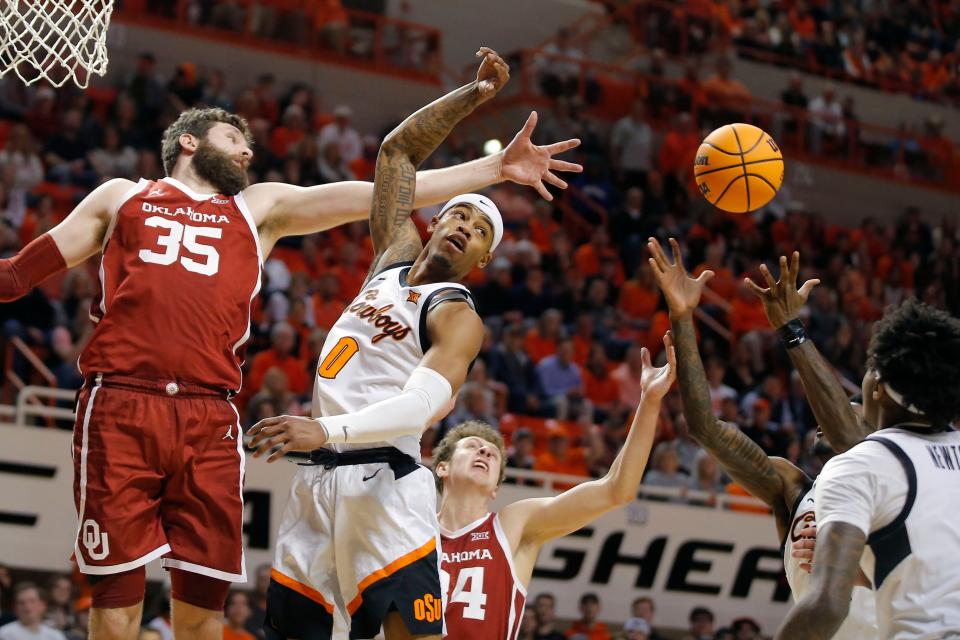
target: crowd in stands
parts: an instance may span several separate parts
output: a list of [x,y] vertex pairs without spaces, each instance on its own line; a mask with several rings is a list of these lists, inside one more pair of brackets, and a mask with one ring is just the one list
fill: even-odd
[[698,0],[684,3],[640,2],[633,0],[602,0],[609,10],[633,21],[635,37],[649,47],[663,47],[673,54],[701,53],[732,42],[743,57],[768,61],[890,91],[906,92],[919,99],[956,104],[960,103],[960,7],[951,0],[874,1],[836,2],[828,0]]
[[[579,617],[571,621],[561,621],[556,614],[557,596],[551,593],[540,593],[529,598],[524,612],[519,635],[519,640],[664,640],[669,637],[685,640],[762,640],[766,638],[757,622],[746,616],[719,622],[710,608],[695,606],[688,615],[689,627],[685,630],[673,629],[669,635],[656,621],[656,602],[647,595],[634,598],[629,611],[613,617],[623,622],[615,625],[602,622],[603,603],[596,593],[583,593],[578,600]],[[8,567],[0,565],[0,640],[87,640],[91,602],[89,589],[79,573],[53,575],[41,584],[27,580],[14,580],[14,575]],[[252,584],[245,588],[232,590],[227,597],[224,613],[223,640],[259,640],[265,637],[262,627],[265,615],[270,566],[264,565],[257,568]],[[148,598],[144,608],[143,623],[138,640],[173,640],[170,613],[170,585],[165,583]]]
[[[614,459],[639,396],[640,346],[659,356],[669,320],[646,260],[646,238],[679,238],[693,274],[709,268],[716,273],[702,308],[714,322],[700,325],[701,343],[717,414],[741,426],[770,454],[784,456],[814,474],[823,461],[809,452],[815,425],[798,379],[764,317],[760,303],[741,282],[746,274],[758,279],[758,264],[795,249],[802,251],[803,277],[821,277],[805,312],[810,334],[820,349],[848,381],[860,379],[870,327],[886,307],[912,295],[960,314],[960,264],[956,221],[948,218],[932,228],[913,207],[895,223],[880,223],[865,212],[859,228],[845,228],[782,198],[754,216],[728,216],[709,208],[689,187],[693,156],[702,134],[682,112],[665,134],[651,129],[641,101],[607,133],[560,97],[537,131],[540,140],[584,139],[578,157],[587,170],[572,180],[573,190],[586,196],[549,203],[514,185],[500,184],[490,191],[505,217],[508,233],[492,264],[469,279],[487,326],[487,340],[451,415],[425,439],[425,450],[455,422],[481,418],[510,437],[512,466],[582,476],[603,474]],[[346,104],[329,110],[307,85],[280,86],[267,74],[236,94],[225,91],[220,73],[201,75],[187,62],[168,79],[158,76],[152,55],[145,53],[114,95],[35,87],[28,90],[7,80],[0,87],[0,218],[0,250],[7,256],[57,223],[86,192],[108,176],[160,178],[157,148],[162,130],[185,107],[201,103],[235,110],[249,121],[257,149],[250,170],[253,181],[281,181],[305,185],[371,177],[381,132],[357,131]],[[265,282],[254,307],[252,332],[240,402],[247,426],[268,415],[308,412],[314,370],[327,331],[362,284],[372,252],[365,222],[321,234],[281,240],[265,266]],[[86,315],[97,286],[97,263],[93,261],[0,308],[3,335],[19,337],[38,350],[65,389],[79,386],[75,357],[92,328]],[[731,490],[713,462],[689,439],[676,392],[666,398],[647,483],[710,494]],[[477,158],[478,148],[456,136],[428,161],[432,168]],[[417,211],[415,220],[422,230],[435,210]],[[25,363],[15,357],[14,371],[29,376]]]

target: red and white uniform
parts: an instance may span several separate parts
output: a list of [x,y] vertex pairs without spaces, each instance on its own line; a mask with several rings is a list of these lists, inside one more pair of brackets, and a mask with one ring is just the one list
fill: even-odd
[[510,546],[496,513],[491,513],[455,532],[447,532],[441,528],[441,581],[446,600],[444,609],[447,637],[459,640],[515,640],[518,636],[526,598],[526,589],[517,578]]
[[171,177],[156,181],[141,180],[131,195],[119,206],[112,229],[107,232],[100,271],[100,292],[90,310],[96,329],[80,357],[81,372],[87,376],[101,373],[190,382],[217,389],[238,390],[241,384],[240,365],[248,336],[251,301],[259,290],[261,257],[257,231],[241,194],[233,197],[196,193]]
[[131,570],[162,556],[166,566],[230,581],[245,581],[242,545],[242,492],[244,456],[238,414],[227,396],[240,388],[243,347],[249,336],[250,304],[259,290],[262,258],[256,227],[241,195],[199,194],[172,178],[155,181],[142,180],[122,198],[105,240],[100,271],[100,291],[90,311],[96,328],[79,361],[86,381],[79,396],[73,446],[75,499],[79,520],[75,551],[82,572],[101,575]]

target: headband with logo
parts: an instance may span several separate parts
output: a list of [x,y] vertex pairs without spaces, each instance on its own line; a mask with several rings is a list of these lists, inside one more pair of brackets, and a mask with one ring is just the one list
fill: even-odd
[[485,196],[473,193],[469,193],[456,196],[447,202],[440,211],[437,217],[441,219],[447,211],[459,204],[468,204],[477,208],[489,218],[493,228],[493,241],[490,248],[491,253],[496,249],[502,239],[504,229],[501,215],[497,207],[490,199]]

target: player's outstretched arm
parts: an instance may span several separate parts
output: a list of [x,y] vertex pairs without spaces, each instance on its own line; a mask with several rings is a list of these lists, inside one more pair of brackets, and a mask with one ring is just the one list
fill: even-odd
[[866,536],[857,526],[844,522],[828,522],[818,530],[810,588],[807,593],[790,612],[776,636],[776,640],[824,640],[831,638],[847,617],[852,591],[860,574],[859,563],[866,541]]
[[248,446],[256,451],[253,457],[259,457],[279,447],[266,461],[273,462],[289,451],[310,451],[330,443],[372,443],[388,441],[407,435],[420,435],[433,421],[465,381],[469,366],[479,352],[483,338],[483,324],[476,312],[462,299],[443,302],[429,313],[426,325],[432,345],[407,381],[402,392],[393,397],[370,405],[356,412],[317,419],[295,416],[281,416],[260,421],[248,432],[253,438]]
[[786,256],[780,256],[780,279],[776,282],[766,265],[760,265],[760,271],[768,287],[761,287],[746,277],[746,283],[762,302],[769,323],[785,340],[789,357],[799,374],[809,402],[819,424],[832,448],[839,453],[845,452],[873,432],[873,428],[851,407],[848,397],[837,379],[835,371],[805,334],[799,315],[811,291],[820,281],[816,279],[808,280],[798,288],[797,283],[799,271],[799,252],[794,251],[788,263]]
[[381,266],[416,258],[423,247],[419,233],[410,217],[413,209],[417,183],[415,170],[449,134],[457,123],[472,112],[478,105],[490,98],[509,80],[509,67],[491,50],[483,48],[477,53],[484,58],[475,81],[448,94],[415,112],[388,134],[382,144],[377,158],[373,197],[369,215],[370,231],[375,255],[370,268],[371,275],[379,271]]
[[635,499],[647,463],[654,438],[662,399],[675,380],[676,358],[674,349],[664,337],[668,362],[664,367],[652,367],[648,349],[642,349],[641,400],[625,443],[606,475],[602,478],[580,484],[554,497],[522,500],[507,506],[501,511],[501,519],[510,538],[519,540],[519,546],[532,548],[535,554],[545,542],[568,534],[589,524],[605,513],[629,503]]
[[116,212],[117,202],[134,186],[133,182],[123,179],[113,179],[100,186],[82,200],[80,204],[58,225],[30,243],[12,258],[0,260],[0,301],[12,301],[25,295],[35,286],[54,274],[77,265],[100,251],[112,217]]
[[708,382],[697,344],[697,339],[693,321],[693,313],[698,304],[703,287],[714,274],[708,270],[695,279],[688,275],[682,261],[679,245],[675,239],[670,239],[674,262],[668,259],[658,241],[650,238],[648,245],[651,254],[650,263],[659,286],[665,297],[669,308],[673,339],[677,349],[679,387],[686,421],[692,437],[711,454],[731,477],[772,508],[781,529],[787,526],[794,495],[788,496],[783,474],[803,474],[797,468],[784,461],[777,460],[778,468],[770,457],[735,425],[720,421],[713,413]]

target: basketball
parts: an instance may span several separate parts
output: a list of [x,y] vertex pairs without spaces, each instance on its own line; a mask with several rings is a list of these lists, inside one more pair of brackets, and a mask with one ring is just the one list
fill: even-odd
[[736,123],[723,126],[715,130],[704,139],[697,152],[694,168],[695,179],[701,193],[710,203],[723,210],[732,213],[748,213],[761,207],[773,199],[782,184],[784,175],[784,164],[779,146],[766,132],[750,124]]

